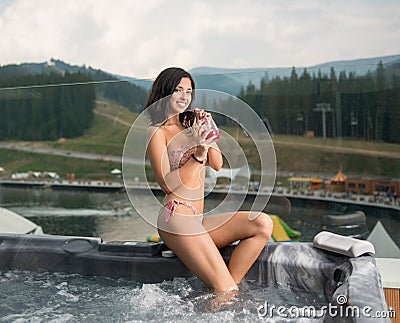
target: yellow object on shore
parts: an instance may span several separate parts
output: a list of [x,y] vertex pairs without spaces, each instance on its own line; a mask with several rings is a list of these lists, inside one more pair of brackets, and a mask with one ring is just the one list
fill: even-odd
[[280,219],[275,215],[271,215],[270,217],[273,222],[273,228],[272,237],[274,240],[275,241],[291,241],[290,237],[288,235],[283,227],[280,222]]
[[148,236],[147,237],[147,241],[150,242],[160,242],[161,240],[160,235],[159,237],[158,233]]
[[278,242],[283,241],[292,241],[292,240],[301,236],[301,232],[298,231],[290,228],[289,225],[284,222],[279,216],[275,215],[270,215],[270,217],[273,222],[274,228],[273,226],[272,238],[276,241]]

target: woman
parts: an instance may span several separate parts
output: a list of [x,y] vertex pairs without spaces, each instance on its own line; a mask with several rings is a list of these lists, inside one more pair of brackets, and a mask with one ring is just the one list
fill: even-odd
[[[238,211],[203,217],[205,168],[206,164],[218,171],[223,163],[221,153],[216,143],[216,136],[211,136],[209,131],[200,131],[195,114],[186,112],[191,106],[193,92],[195,88],[194,81],[189,73],[179,68],[168,68],[161,72],[154,82],[145,106],[152,122],[147,133],[147,151],[155,177],[166,194],[157,222],[159,234],[165,243],[198,278],[217,292],[224,292],[238,289],[238,284],[256,259],[270,237],[272,230],[272,220],[263,212],[252,212]],[[217,249],[228,245],[240,239],[232,254],[227,266]],[[196,116],[200,118],[206,116],[206,112],[200,110]]]

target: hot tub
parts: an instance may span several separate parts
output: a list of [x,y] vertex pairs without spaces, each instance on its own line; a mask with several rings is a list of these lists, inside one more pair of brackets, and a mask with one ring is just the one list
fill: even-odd
[[[284,291],[289,294],[295,291],[298,296],[312,292],[318,294],[320,299],[317,306],[313,302],[309,304],[291,305],[272,302],[266,295],[264,301],[257,303],[257,316],[261,319],[289,319],[296,320],[302,318],[328,321],[389,321],[388,317],[394,314],[387,310],[380,275],[372,256],[364,255],[354,258],[315,248],[309,243],[283,242],[285,243],[268,243],[245,277],[243,284],[247,282],[263,291],[263,288],[274,287]],[[191,272],[175,257],[163,257],[163,251],[167,250],[163,243],[139,242],[129,241],[103,242],[99,239],[85,237],[41,236],[2,234],[0,238],[0,271],[20,270],[57,272],[79,274],[85,276],[99,276],[153,284],[175,279],[176,277],[193,278]],[[227,261],[235,245],[220,250]]]

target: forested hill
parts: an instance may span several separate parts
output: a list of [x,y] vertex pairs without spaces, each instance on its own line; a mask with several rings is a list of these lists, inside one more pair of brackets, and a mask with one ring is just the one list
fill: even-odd
[[55,140],[62,137],[70,138],[82,135],[85,130],[91,126],[93,119],[93,111],[96,98],[105,98],[113,101],[133,111],[141,111],[147,95],[147,90],[126,81],[122,81],[103,71],[85,67],[72,66],[60,61],[53,60],[48,63],[26,63],[18,65],[0,66],[0,140]]
[[[93,111],[95,100],[95,91],[89,75],[80,72],[74,73],[27,74],[21,73],[17,70],[15,75],[11,74],[12,69],[6,68],[0,68],[0,108],[1,113],[0,124],[0,140],[53,140],[63,137],[69,138],[81,135],[91,124],[93,120]],[[60,84],[85,84],[80,86],[66,85]],[[1,73],[4,69],[6,73]]]
[[22,77],[26,75],[35,75],[39,74],[44,75],[57,74],[62,75],[66,73],[78,73],[90,75],[90,81],[95,83],[95,89],[97,97],[102,97],[116,102],[132,111],[137,112],[141,111],[149,90],[142,87],[120,79],[111,74],[98,69],[94,69],[90,67],[71,65],[59,60],[52,59],[48,62],[36,63],[25,63],[17,65],[8,65],[0,67],[0,80],[8,80]]
[[[398,65],[390,65],[386,66],[380,61],[374,70],[361,77],[351,73],[340,72],[338,75],[332,67],[329,74],[312,75],[306,70],[298,72],[295,68],[292,69],[290,77],[282,78],[276,77],[271,80],[265,77],[258,88],[251,83],[241,91],[239,97],[250,105],[270,126],[272,132],[278,134],[303,135],[308,131],[312,131],[316,136],[323,136],[325,127],[326,136],[334,138],[353,138],[394,143],[400,143],[400,71]],[[326,115],[326,120],[322,115],[322,111]]]

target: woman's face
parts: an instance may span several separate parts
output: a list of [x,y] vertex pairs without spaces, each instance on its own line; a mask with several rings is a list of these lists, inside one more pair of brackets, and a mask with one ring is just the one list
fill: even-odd
[[192,98],[192,87],[191,80],[187,77],[185,77],[181,79],[179,83],[174,90],[173,94],[171,95],[170,102],[170,114],[176,114],[185,111],[191,102]]

